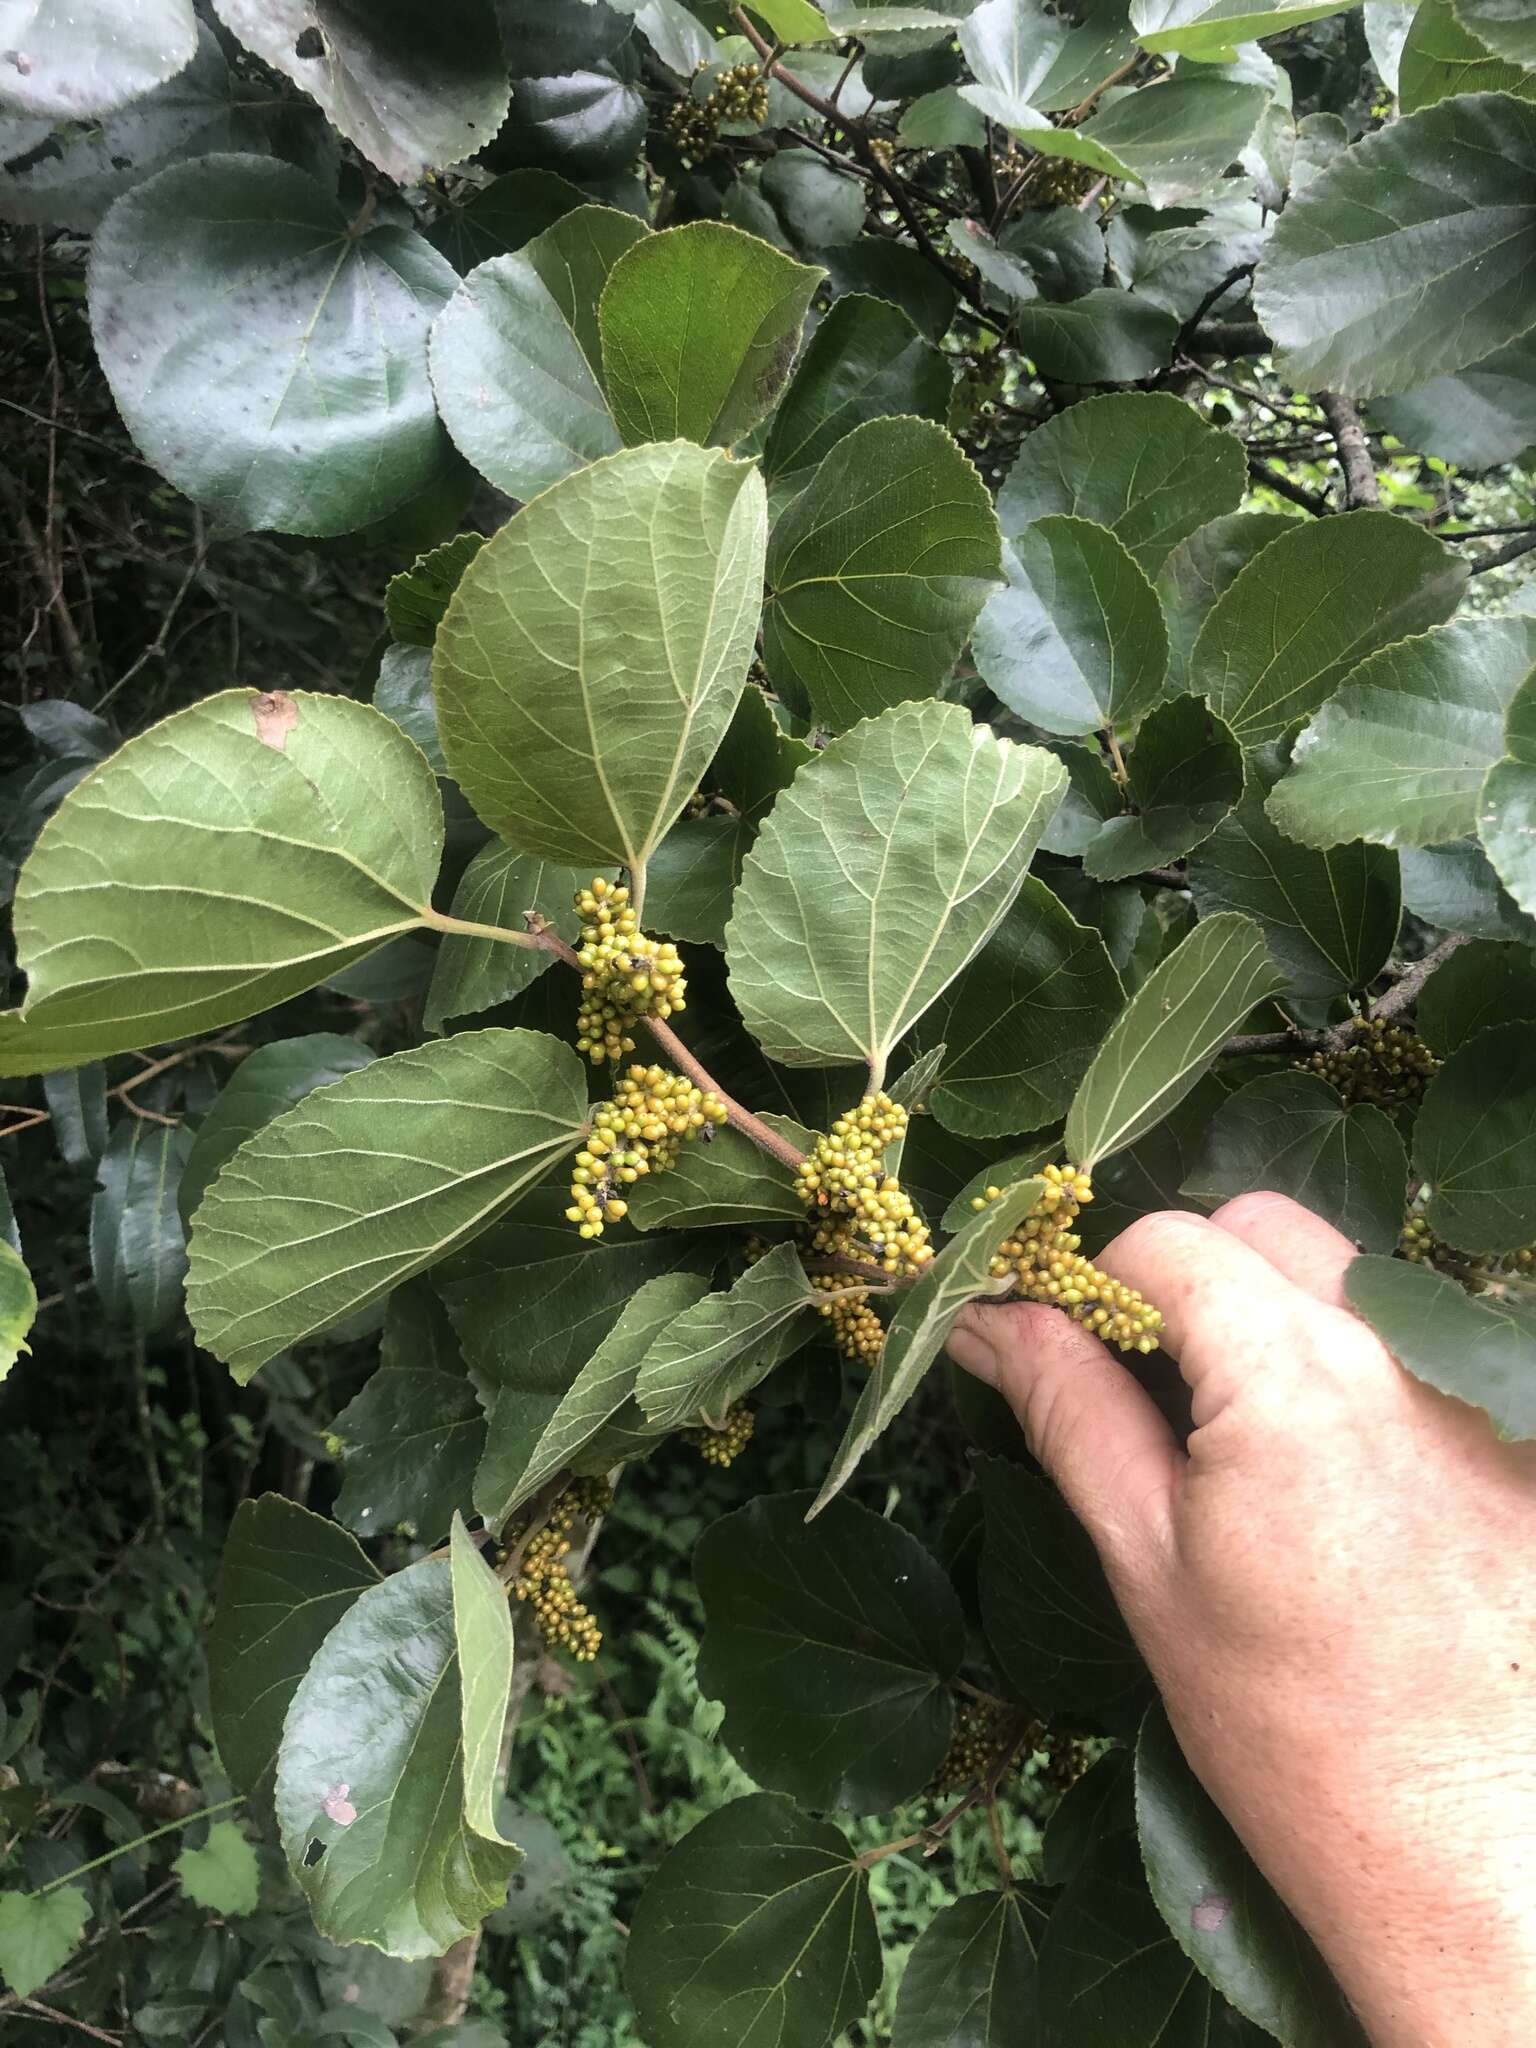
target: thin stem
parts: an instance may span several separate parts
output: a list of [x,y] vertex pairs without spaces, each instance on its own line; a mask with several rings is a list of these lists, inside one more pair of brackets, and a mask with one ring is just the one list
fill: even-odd
[[[1262,1054],[1297,1054],[1319,1051],[1336,1051],[1347,1045],[1356,1019],[1322,1030],[1306,1030],[1296,1026],[1269,1033],[1244,1034],[1228,1039],[1221,1049],[1223,1056],[1234,1057]],[[1386,1022],[1414,1004],[1429,976],[1470,939],[1467,933],[1453,933],[1401,974],[1391,987],[1369,1006],[1369,1016]]]
[[1005,1890],[1013,1884],[1013,1872],[1003,1836],[995,1793],[990,1793],[984,1801],[993,1858]]
[[867,1871],[884,1859],[913,1847],[925,1840],[927,1831],[920,1830],[912,1834],[864,1852],[856,1860],[856,1868]]
[[662,1019],[647,1017],[642,1020],[662,1052],[699,1088],[714,1095],[725,1106],[729,1123],[749,1138],[762,1150],[792,1168],[802,1166],[805,1156],[793,1143],[776,1132],[727,1093],[670,1027]]
[[1322,516],[1332,512],[1333,508],[1325,496],[1308,490],[1257,458],[1250,456],[1248,462],[1249,472],[1254,481],[1270,489],[1315,516]]
[[421,911],[422,922],[432,929],[465,937],[478,938],[536,950],[554,950],[546,944],[542,934],[515,931],[509,928],[460,919],[426,906]]
[[1128,772],[1118,740],[1111,727],[1102,728],[1099,736],[1110,758],[1114,778],[1123,791],[1128,787]]
[[1470,573],[1475,575],[1504,566],[1511,562],[1536,549],[1536,532],[1510,542],[1504,547],[1493,552],[1472,565]]
[[41,1898],[56,1889],[128,1853],[168,1834],[182,1830],[197,1822],[245,1804],[243,1795],[237,1795],[182,1818],[174,1820],[133,1840],[117,1846],[95,1859],[73,1868],[25,1896]]

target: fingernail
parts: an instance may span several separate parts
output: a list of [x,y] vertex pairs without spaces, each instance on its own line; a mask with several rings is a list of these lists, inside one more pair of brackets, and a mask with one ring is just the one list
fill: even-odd
[[959,1324],[952,1330],[947,1341],[949,1356],[963,1369],[992,1386],[997,1385],[998,1359],[994,1345],[972,1324]]

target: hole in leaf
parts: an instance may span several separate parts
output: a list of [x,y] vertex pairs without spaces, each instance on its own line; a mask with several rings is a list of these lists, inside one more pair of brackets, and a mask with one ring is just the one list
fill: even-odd
[[294,50],[297,57],[308,60],[321,57],[324,53],[324,39],[318,27],[310,26],[302,31],[295,43]]
[[304,1868],[311,1868],[318,1863],[325,1854],[326,1844],[317,1838],[311,1838],[307,1846],[302,1860]]

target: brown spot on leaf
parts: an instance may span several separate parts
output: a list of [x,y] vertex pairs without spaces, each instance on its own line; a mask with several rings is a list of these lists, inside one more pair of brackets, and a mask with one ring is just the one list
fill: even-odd
[[277,751],[285,751],[287,734],[298,724],[298,708],[293,698],[283,690],[252,695],[251,710],[258,740]]

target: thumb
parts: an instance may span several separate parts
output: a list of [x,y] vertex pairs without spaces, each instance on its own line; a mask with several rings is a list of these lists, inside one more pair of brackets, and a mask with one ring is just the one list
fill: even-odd
[[1055,1308],[1029,1303],[968,1306],[947,1339],[950,1354],[959,1365],[1003,1393],[1018,1419],[1030,1448],[1087,1529],[1116,1584],[1137,1585],[1172,1548],[1171,1502],[1185,1460],[1169,1427],[1148,1394],[1098,1340]]

